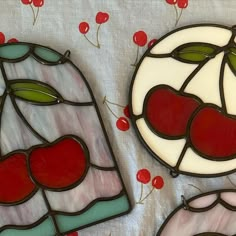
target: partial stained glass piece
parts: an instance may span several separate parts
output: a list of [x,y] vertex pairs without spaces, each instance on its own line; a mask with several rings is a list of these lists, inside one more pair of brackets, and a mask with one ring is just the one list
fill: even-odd
[[211,192],[202,194],[194,197],[189,200],[183,199],[183,204],[181,205],[172,212],[164,222],[157,234],[157,236],[174,236],[178,235],[185,236],[220,236],[225,235],[223,236],[235,235],[236,229],[236,206],[230,203],[236,198],[236,190],[219,190]]
[[49,48],[33,44],[19,43],[0,45],[0,87],[2,94],[0,101],[0,132],[1,136],[0,155],[0,234],[6,236],[20,235],[29,236],[49,236],[64,235],[70,232],[128,213],[131,207],[124,184],[120,176],[102,120],[91,90],[86,80],[80,71],[68,58],[70,52],[68,51],[63,55]]
[[29,54],[30,49],[29,45],[23,44],[10,44],[6,45],[0,45],[0,58],[2,58],[2,60],[14,60],[21,59],[23,57],[27,56],[28,52]]
[[53,62],[58,62],[61,57],[61,55],[55,51],[44,47],[38,46],[37,45],[34,49],[34,54],[35,54],[40,58],[46,61]]

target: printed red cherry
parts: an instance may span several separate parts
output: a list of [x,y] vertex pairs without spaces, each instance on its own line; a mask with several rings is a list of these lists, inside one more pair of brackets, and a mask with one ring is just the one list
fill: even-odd
[[1,31],[0,33],[0,44],[3,44],[5,41],[5,36]]
[[6,159],[0,162],[0,202],[7,203],[12,203],[17,202],[22,200],[28,196],[35,190],[35,186],[33,182],[31,181],[27,168],[26,155],[22,153],[15,153],[10,156]]
[[152,180],[152,185],[154,188],[159,189],[163,188],[164,184],[164,181],[162,177],[160,176],[155,176]]
[[7,41],[9,43],[15,43],[19,41],[15,38],[12,38]]
[[130,118],[130,112],[129,107],[130,106],[126,105],[123,111],[126,117]]
[[22,3],[26,5],[33,3],[32,2],[32,0],[21,0]]
[[142,47],[146,45],[147,41],[147,34],[143,31],[137,31],[139,32],[135,32],[133,36],[133,42],[139,46]]
[[36,7],[42,7],[44,4],[44,0],[33,0],[33,5]]
[[46,188],[53,189],[63,189],[71,186],[85,176],[88,162],[86,155],[82,146],[78,141],[69,137],[65,137],[61,140],[60,140],[53,144],[43,147],[36,147],[30,154],[29,162],[32,175],[33,179]]
[[122,117],[118,118],[118,119],[116,123],[117,128],[122,131],[127,131],[129,128],[130,127],[129,122],[125,117]]
[[222,113],[221,108],[214,105],[210,106],[205,104],[197,113],[193,119],[190,126],[190,131],[189,136],[192,144],[195,149],[205,155],[211,157],[215,159],[227,159],[227,157],[231,156],[236,154],[236,117],[231,117]]
[[153,40],[149,41],[148,46],[148,48],[152,47],[154,43],[155,44],[157,41],[157,39],[151,39]]
[[97,24],[102,24],[108,21],[109,19],[109,14],[105,12],[98,12],[95,19]]
[[177,3],[177,0],[166,0],[167,3],[173,5]]
[[145,169],[141,169],[137,172],[136,177],[137,181],[141,182],[141,183],[145,184],[149,183],[151,179],[151,175],[149,171],[150,170]]
[[183,9],[186,8],[187,8],[188,4],[188,0],[178,0],[177,4],[179,8]]
[[78,28],[79,28],[80,33],[85,34],[89,31],[90,28],[88,23],[86,22],[82,22],[80,23]]
[[78,232],[73,232],[68,234],[66,235],[68,236],[79,236]]
[[152,128],[158,133],[162,135],[166,135],[169,137],[175,137],[179,138],[185,135],[188,121],[193,112],[197,109],[200,104],[200,100],[198,100],[190,94],[182,94],[178,91],[166,85],[162,85],[156,87],[147,98],[146,109],[145,114],[147,121]]

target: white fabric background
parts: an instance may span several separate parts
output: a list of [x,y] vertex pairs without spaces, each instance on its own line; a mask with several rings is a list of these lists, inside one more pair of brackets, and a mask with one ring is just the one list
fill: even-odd
[[[71,59],[81,70],[87,79],[93,91],[99,107],[123,178],[133,204],[133,211],[128,215],[79,231],[80,236],[96,235],[101,236],[144,236],[155,235],[159,227],[170,212],[180,204],[181,200],[180,195],[183,194],[188,198],[200,192],[187,184],[193,184],[198,187],[204,192],[221,188],[234,188],[226,177],[205,179],[182,176],[176,179],[170,178],[168,170],[153,159],[140,143],[135,134],[133,128],[125,132],[120,131],[115,127],[116,118],[110,113],[102,102],[105,94],[109,100],[126,105],[128,101],[129,86],[134,68],[130,64],[134,62],[136,54],[136,47],[132,39],[134,32],[144,30],[147,34],[149,39],[158,38],[175,28],[175,15],[174,8],[167,4],[165,0],[150,0],[146,1],[138,0],[67,0],[45,0],[45,4],[40,10],[36,24],[32,26],[33,18],[30,7],[22,4],[20,0],[0,0],[0,32],[4,33],[7,39],[14,37],[21,41],[26,41],[49,46],[62,53],[68,49],[72,52]],[[188,8],[184,10],[178,26],[196,23],[216,23],[230,26],[236,24],[236,0],[190,0]],[[160,175],[164,178],[165,184],[163,189],[154,193],[145,201],[144,205],[136,205],[135,201],[139,199],[140,185],[136,179],[136,171],[142,168],[148,168],[153,176]],[[91,46],[78,31],[78,24],[84,20],[90,23],[90,31],[87,35],[90,39],[95,40],[96,26],[94,18],[99,11],[110,13],[110,20],[101,27],[100,36],[101,49]],[[122,111],[113,106],[115,113],[122,115]],[[230,179],[236,182],[236,176],[231,174]],[[146,47],[144,47],[141,54],[145,51]]]

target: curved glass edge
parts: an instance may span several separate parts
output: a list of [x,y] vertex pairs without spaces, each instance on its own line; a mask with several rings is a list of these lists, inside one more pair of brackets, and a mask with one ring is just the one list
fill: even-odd
[[51,236],[55,235],[55,229],[51,219],[49,218],[48,218],[42,222],[42,223],[38,225],[33,228],[27,229],[7,229],[2,232],[1,231],[1,236],[38,236],[43,236],[41,235],[47,236]]
[[86,227],[93,224],[98,223],[101,221],[104,221],[104,219],[117,217],[120,215],[127,213],[130,209],[129,203],[128,199],[126,195],[124,195],[114,200],[98,202],[92,207],[85,212],[81,214],[76,216],[72,216],[58,215],[56,217],[57,222],[59,226],[60,231],[64,233],[71,232],[69,231],[74,231],[74,229],[78,229]]

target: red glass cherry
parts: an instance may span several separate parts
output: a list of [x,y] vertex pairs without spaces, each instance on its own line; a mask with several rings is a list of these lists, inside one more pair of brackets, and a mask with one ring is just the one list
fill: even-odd
[[154,188],[159,189],[163,188],[164,184],[164,181],[162,177],[160,176],[155,176],[152,180],[152,185]]
[[145,184],[149,183],[149,182],[151,179],[151,175],[149,171],[150,170],[145,169],[141,169],[137,172],[136,177],[137,181],[141,182],[141,183]]
[[83,178],[87,168],[88,162],[86,155],[82,146],[78,141],[69,137],[65,137],[53,144],[43,147],[37,147],[30,153],[29,162],[32,176],[38,183],[42,185],[46,188],[55,189],[63,189],[73,185],[82,178]]
[[147,34],[143,31],[137,31],[139,32],[135,32],[133,36],[133,42],[139,46],[142,47],[146,45],[147,41]]
[[7,41],[9,43],[15,43],[19,41],[15,38],[12,38]]
[[32,182],[28,173],[26,158],[27,158],[25,154],[21,153],[15,153],[10,156],[6,157],[8,158],[0,162],[0,202],[7,203],[14,203],[22,200],[28,196],[35,190],[35,186],[33,182]]
[[130,127],[129,122],[125,117],[122,117],[118,118],[118,119],[116,123],[117,128],[122,131],[127,131],[129,128]]
[[154,43],[155,44],[157,41],[157,39],[151,39],[153,40],[149,41],[148,46],[148,48],[152,47]]
[[165,135],[169,137],[173,137],[180,138],[185,136],[186,132],[187,125],[191,115],[197,109],[200,104],[200,100],[198,100],[190,94],[182,94],[178,91],[166,85],[162,85],[156,87],[147,98],[146,109],[145,114],[147,121],[151,127],[161,135]]
[[129,107],[130,106],[126,105],[123,111],[126,117],[130,118],[130,112]]
[[219,107],[215,106],[204,105],[197,113],[193,119],[190,125],[190,131],[189,136],[192,144],[195,149],[205,155],[216,159],[222,160],[226,159],[231,156],[236,154],[236,117],[231,117],[223,113]]
[[26,5],[33,3],[32,2],[32,0],[21,0],[22,3]]
[[166,0],[167,3],[173,5],[177,3],[177,0]]
[[78,28],[79,28],[80,33],[85,34],[89,31],[90,28],[88,23],[86,22],[82,22],[80,23]]
[[178,0],[177,4],[179,8],[183,9],[186,8],[187,8],[188,4],[188,0]]
[[36,7],[42,7],[44,4],[44,0],[33,0],[33,5]]
[[0,33],[0,44],[3,44],[5,41],[5,36],[1,31]]
[[108,21],[109,19],[109,14],[105,12],[98,12],[95,19],[97,24],[102,24]]

